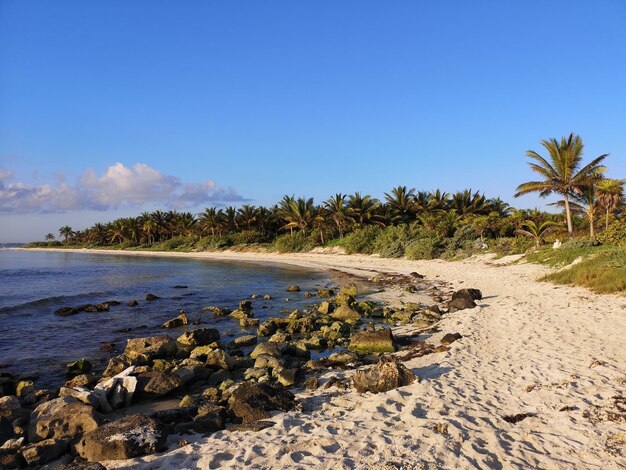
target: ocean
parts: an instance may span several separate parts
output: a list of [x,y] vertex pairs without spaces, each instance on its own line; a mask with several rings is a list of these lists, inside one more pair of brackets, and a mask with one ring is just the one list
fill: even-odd
[[[332,284],[329,274],[302,268],[260,264],[151,256],[126,256],[89,253],[0,250],[0,370],[25,375],[34,379],[38,387],[58,387],[65,382],[65,365],[84,356],[94,363],[96,372],[101,372],[111,356],[122,353],[127,338],[168,334],[176,338],[188,328],[213,327],[219,330],[225,342],[243,334],[256,334],[256,329],[242,329],[237,320],[230,317],[213,317],[211,313],[202,311],[203,307],[212,305],[234,309],[241,300],[250,299],[253,293],[260,297],[253,300],[254,316],[261,320],[313,304],[314,299],[307,299],[303,293]],[[64,318],[53,312],[62,307],[105,302],[114,300],[121,302],[106,312],[82,312]],[[163,322],[178,315],[183,309],[191,321],[200,324],[169,330],[160,327]],[[104,352],[100,348],[103,343],[115,343],[114,352]],[[286,293],[287,286],[298,284],[302,290],[297,293]],[[150,302],[145,300],[149,292],[160,298]],[[127,306],[132,299],[139,301],[136,307]],[[264,294],[272,296],[273,300],[262,300]]]

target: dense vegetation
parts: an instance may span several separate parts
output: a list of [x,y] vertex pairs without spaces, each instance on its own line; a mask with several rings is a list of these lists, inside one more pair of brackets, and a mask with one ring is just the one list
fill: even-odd
[[[552,214],[536,210],[517,210],[498,198],[488,198],[480,192],[467,189],[451,194],[438,190],[427,192],[404,186],[395,187],[380,200],[359,192],[349,195],[338,193],[317,205],[312,198],[287,196],[272,207],[259,207],[247,204],[219,209],[211,207],[198,214],[188,212],[164,211],[145,212],[137,217],[120,218],[108,223],[98,223],[88,229],[76,231],[69,226],[59,228],[60,243],[51,232],[45,242],[35,242],[30,246],[55,246],[174,251],[202,251],[228,248],[251,249],[263,248],[280,252],[304,252],[320,246],[340,246],[348,253],[377,254],[384,257],[406,257],[410,259],[459,258],[490,250],[502,255],[532,251],[529,260],[563,266],[576,258],[602,252],[602,257],[614,256],[626,242],[626,222],[623,218],[623,181],[605,178],[606,167],[600,165],[608,155],[602,155],[582,166],[583,143],[579,136],[571,134],[568,138],[544,140],[542,144],[549,156],[545,157],[534,151],[527,152],[532,170],[540,175],[542,179],[521,184],[517,189],[516,197],[532,192],[545,196],[555,193],[563,198],[553,205],[564,209],[563,214]],[[567,238],[571,239],[558,250],[542,245]],[[584,262],[577,270],[584,269]]]

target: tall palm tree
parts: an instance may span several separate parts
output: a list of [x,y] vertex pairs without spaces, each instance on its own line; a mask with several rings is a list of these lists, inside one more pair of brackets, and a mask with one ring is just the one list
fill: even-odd
[[59,229],[59,233],[64,239],[64,243],[67,243],[70,237],[72,237],[75,233],[71,227],[66,225],[67,226],[64,226]]
[[340,238],[343,238],[345,227],[348,217],[346,210],[346,195],[339,193],[337,193],[323,203],[324,207],[337,228]]
[[485,196],[478,191],[474,192],[470,189],[465,189],[465,190],[457,192],[453,195],[449,204],[450,208],[456,210],[457,214],[462,216],[467,214],[486,215],[491,211],[491,205],[489,200],[485,198]]
[[597,195],[598,203],[605,211],[605,230],[608,229],[610,214],[616,210],[619,205],[624,199],[624,180],[610,179],[601,179],[597,185]]
[[45,235],[45,240],[48,241],[54,241],[55,239],[55,238],[54,234],[50,233],[49,233]]
[[256,221],[257,215],[257,211],[255,207],[247,204],[244,204],[239,208],[238,213],[239,220],[241,221],[241,224],[246,226],[249,231],[252,227],[252,226]]
[[387,204],[390,208],[393,215],[396,220],[407,225],[415,217],[415,206],[414,202],[415,192],[415,188],[407,189],[407,186],[397,186],[391,190],[391,193],[385,193],[385,197]]
[[367,224],[372,223],[380,225],[385,225],[380,222],[379,217],[376,216],[376,212],[380,206],[379,201],[369,195],[362,196],[360,192],[355,192],[355,194],[348,197],[347,206],[347,213],[355,226],[362,229]]
[[570,207],[570,200],[572,195],[581,193],[583,187],[588,185],[595,174],[605,168],[599,164],[609,155],[604,153],[579,170],[582,163],[583,146],[582,137],[571,133],[567,138],[563,137],[560,142],[555,138],[544,140],[540,143],[548,152],[550,161],[531,149],[527,151],[525,155],[535,161],[529,163],[530,168],[543,177],[543,181],[531,181],[519,185],[514,196],[518,197],[533,192],[538,192],[542,198],[554,193],[562,195],[565,211],[569,238],[573,238],[573,228]]
[[280,204],[280,216],[288,223],[283,226],[284,229],[290,229],[292,233],[294,228],[298,229],[306,235],[308,231],[312,226],[317,216],[317,209],[314,205],[313,198],[301,198],[296,199],[293,197],[285,196]]
[[224,214],[213,207],[205,209],[198,217],[199,221],[198,223],[202,234],[209,230],[214,237],[216,230],[220,230],[221,220]]

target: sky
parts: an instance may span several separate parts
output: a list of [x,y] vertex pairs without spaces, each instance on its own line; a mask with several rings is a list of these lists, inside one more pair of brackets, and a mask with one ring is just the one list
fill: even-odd
[[271,205],[286,195],[314,197],[318,203],[337,193],[363,192],[381,198],[396,185],[451,192],[469,187],[522,208],[544,207],[547,201],[531,195],[513,199],[516,185],[534,179],[524,153],[530,149],[541,152],[541,140],[576,133],[585,141],[585,161],[607,152],[608,177],[626,178],[626,2],[622,0],[436,1],[276,1],[55,0],[0,0],[0,243],[37,240],[67,224],[76,229],[158,208],[200,212],[204,207],[248,204]]

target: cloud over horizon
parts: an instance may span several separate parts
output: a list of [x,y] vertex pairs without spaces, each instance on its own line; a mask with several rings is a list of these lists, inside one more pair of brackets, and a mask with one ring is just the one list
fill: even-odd
[[68,183],[63,175],[58,175],[55,184],[33,184],[13,181],[14,174],[11,170],[0,168],[0,213],[38,213],[65,212],[75,210],[94,210],[103,211],[125,207],[140,207],[148,203],[161,204],[172,209],[192,208],[204,203],[219,203],[245,201],[233,188],[221,188],[212,180],[196,183],[183,183],[179,177],[164,174],[144,163],[137,163],[130,168],[119,162],[108,167],[104,173],[99,177],[93,169],[87,169],[77,180],[75,184]]

